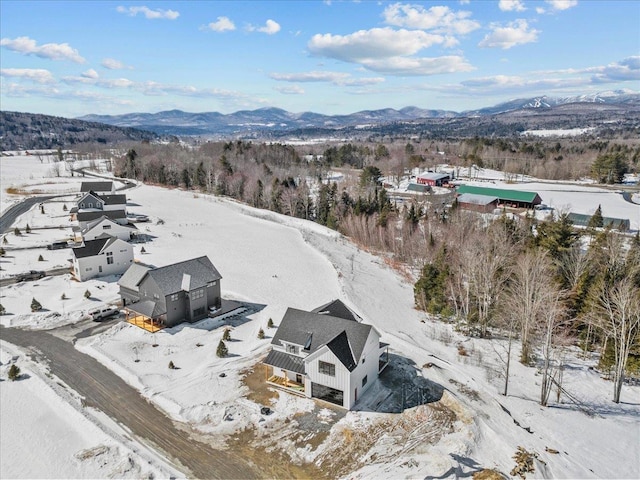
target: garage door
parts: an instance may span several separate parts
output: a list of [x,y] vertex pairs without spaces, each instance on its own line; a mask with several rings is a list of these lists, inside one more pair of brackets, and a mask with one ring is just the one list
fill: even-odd
[[343,406],[343,391],[338,390],[333,388],[315,383],[312,383],[311,389],[312,397],[319,398],[319,399],[333,403],[337,405]]

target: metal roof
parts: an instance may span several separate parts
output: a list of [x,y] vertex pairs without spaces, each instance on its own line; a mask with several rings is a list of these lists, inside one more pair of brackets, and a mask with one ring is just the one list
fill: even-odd
[[468,193],[496,197],[501,200],[535,204],[541,203],[541,199],[537,193],[533,192],[483,187],[467,185],[459,185],[456,190],[458,194]]
[[418,174],[418,178],[426,179],[435,181],[447,178],[450,178],[450,175],[445,173],[429,172],[425,172],[419,175]]
[[458,203],[465,203],[477,205],[488,205],[494,202],[498,202],[498,198],[494,196],[484,195],[469,193],[463,193],[457,197]]
[[305,374],[304,359],[299,357],[275,350],[271,350],[263,362],[263,363],[296,373]]
[[144,300],[132,304],[128,304],[126,308],[134,312],[150,318],[156,318],[166,313],[166,309],[162,303],[148,300]]
[[[603,217],[603,227],[626,230],[630,229],[630,220],[626,219],[610,217]],[[588,226],[590,220],[592,215],[581,214],[573,213],[569,213],[568,218],[573,225],[582,226]]]
[[425,184],[409,183],[407,189],[407,191],[415,191],[421,193],[427,193],[431,191],[431,186]]

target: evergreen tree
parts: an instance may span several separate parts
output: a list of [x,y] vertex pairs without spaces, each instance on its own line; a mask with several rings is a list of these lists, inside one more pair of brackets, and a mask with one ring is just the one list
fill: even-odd
[[603,222],[603,218],[602,214],[601,205],[598,205],[598,206],[594,214],[590,218],[587,226],[591,229],[600,228],[602,228],[604,224]]
[[448,300],[446,292],[446,283],[450,273],[449,268],[446,262],[446,250],[443,248],[439,253],[435,261],[424,265],[420,277],[414,287],[414,299],[417,308],[435,314],[446,314],[449,309]]
[[14,235],[19,236],[23,235],[21,233],[21,232],[18,227],[15,227],[14,230]]
[[30,224],[27,224],[25,230],[27,234],[31,233],[31,229],[29,225]]
[[228,355],[228,350],[226,345],[223,340],[220,340],[220,341],[217,347],[216,354],[219,357],[224,357]]
[[66,294],[63,292],[61,295],[61,300],[66,300],[67,298]]
[[168,368],[171,369],[176,369],[175,365],[173,361],[170,361],[168,365]]
[[38,258],[38,261],[44,261],[43,255],[40,254]]
[[20,373],[20,369],[16,364],[12,364],[8,372],[8,378],[12,381],[13,381],[17,380],[20,376],[21,372]]
[[87,289],[84,293],[84,297],[87,299],[89,299],[91,296],[91,292]]
[[68,208],[66,204],[63,204],[63,211],[66,211],[64,212],[68,211]]
[[267,328],[273,328],[274,324],[272,318],[269,318],[267,325]]
[[7,244],[9,243],[7,237],[5,236],[3,236],[3,240],[2,243],[6,245]]
[[222,339],[225,341],[229,341],[231,338],[231,332],[229,328],[225,328]]
[[5,307],[1,304],[0,305],[0,315],[4,315],[6,312],[6,311]]
[[0,247],[0,257],[4,257],[6,254],[6,250],[2,247]]
[[34,298],[32,298],[31,307],[31,311],[34,312],[39,311],[42,309],[42,305]]
[[263,329],[261,327],[258,332],[257,338],[259,339],[263,339],[265,338],[265,334]]

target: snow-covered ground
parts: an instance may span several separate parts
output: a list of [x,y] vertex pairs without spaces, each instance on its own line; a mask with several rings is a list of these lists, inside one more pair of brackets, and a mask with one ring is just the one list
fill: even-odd
[[[287,307],[311,309],[338,297],[379,330],[394,355],[405,360],[414,374],[445,389],[442,399],[431,411],[416,409],[401,415],[356,408],[337,421],[326,441],[314,449],[283,440],[277,444],[295,459],[315,460],[334,453],[332,445],[350,452],[346,440],[348,431],[366,439],[377,425],[391,425],[379,439],[384,448],[353,452],[354,478],[409,478],[428,475],[443,478],[467,476],[483,466],[508,473],[514,465],[512,457],[519,445],[538,454],[546,464],[538,463],[534,478],[639,478],[640,472],[640,387],[624,385],[621,404],[611,403],[612,385],[593,369],[594,359],[581,360],[573,351],[564,374],[564,388],[582,404],[579,409],[566,396],[546,409],[538,405],[539,377],[537,370],[513,362],[509,395],[503,398],[495,342],[462,337],[449,326],[432,321],[413,308],[413,286],[378,257],[360,249],[335,232],[314,223],[248,207],[227,199],[142,185],[126,193],[152,221],[138,227],[153,238],[141,253],[139,244],[134,246],[136,260],[158,266],[206,254],[222,274],[222,296],[252,305],[251,313],[224,322],[208,319],[151,334],[123,322],[96,336],[78,340],[75,347],[102,362],[176,420],[188,422],[203,433],[218,435],[254,428],[258,437],[275,442],[274,432],[299,414],[315,415],[321,423],[332,414],[325,409],[315,410],[313,401],[279,393],[271,405],[275,413],[267,417],[260,415],[260,405],[248,398],[249,390],[241,377],[266,354],[274,330],[265,328],[270,317],[277,326]],[[1,288],[1,302],[13,315],[0,317],[5,325],[35,324],[38,317],[29,315],[25,300],[37,295],[40,302],[60,317],[39,319],[41,329],[74,321],[90,303],[81,294],[87,287],[103,303],[117,298],[116,279],[76,283],[63,276]],[[399,434],[405,424],[384,422],[428,423],[438,410],[453,415],[434,436],[421,441],[420,423],[404,437]],[[35,446],[33,436],[17,436],[13,462],[27,464],[27,452]],[[214,354],[225,325],[231,325],[233,341],[227,343],[231,355],[221,359]],[[618,216],[608,212],[607,190],[597,201],[605,215]],[[19,406],[2,403],[2,416],[12,414]],[[382,392],[379,383],[371,388],[372,397]],[[464,346],[469,355],[459,356],[458,343]],[[258,329],[264,328],[267,339],[257,339]],[[68,292],[69,300],[59,300],[60,292]],[[2,400],[9,382],[1,382]],[[167,369],[170,360],[180,369]],[[38,477],[36,470],[24,474]],[[35,267],[31,262],[20,269]]]

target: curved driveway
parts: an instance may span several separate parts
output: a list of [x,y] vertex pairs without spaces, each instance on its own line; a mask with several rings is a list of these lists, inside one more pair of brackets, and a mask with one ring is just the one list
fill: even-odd
[[56,376],[85,399],[86,405],[98,409],[129,429],[137,439],[149,445],[169,459],[190,476],[209,479],[259,478],[261,473],[256,466],[249,463],[241,456],[232,451],[217,450],[208,445],[191,438],[186,429],[177,428],[171,420],[120,378],[93,358],[76,350],[72,344],[45,331],[33,331],[0,327],[0,339],[22,347],[36,349],[40,361],[46,361],[49,365],[51,373]]

